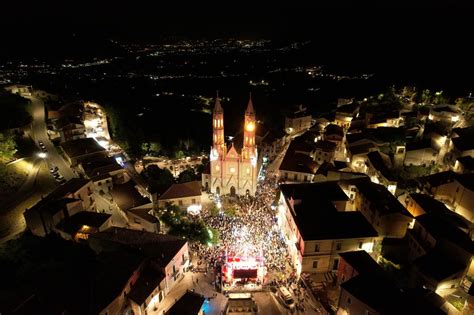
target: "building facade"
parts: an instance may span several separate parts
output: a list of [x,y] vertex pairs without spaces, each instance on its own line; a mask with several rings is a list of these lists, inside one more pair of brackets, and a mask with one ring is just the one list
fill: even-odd
[[239,153],[232,143],[228,150],[224,137],[224,112],[221,106],[219,97],[217,98],[213,112],[213,144],[210,154],[210,176],[203,176],[202,183],[204,188],[216,194],[245,195],[247,194],[253,196],[256,190],[258,170],[257,166],[258,154],[255,142],[256,122],[256,117],[251,98],[249,101],[245,114],[244,122],[243,145]]

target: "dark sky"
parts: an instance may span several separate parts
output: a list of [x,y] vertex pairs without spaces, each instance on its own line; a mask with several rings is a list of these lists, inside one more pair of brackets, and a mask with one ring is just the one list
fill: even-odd
[[20,1],[4,2],[0,11],[1,41],[0,56],[35,55],[39,50],[47,54],[53,54],[69,45],[68,39],[74,34],[90,43],[91,49],[99,49],[93,43],[97,40],[109,38],[139,42],[143,41],[154,42],[172,37],[185,38],[216,38],[220,37],[255,38],[267,38],[277,40],[289,40],[310,39],[322,46],[318,57],[326,58],[350,59],[354,56],[368,61],[380,58],[384,62],[402,63],[406,61],[413,62],[424,62],[429,65],[438,64],[450,67],[450,63],[472,67],[470,49],[473,29],[470,15],[474,6],[474,1],[411,1],[406,4],[400,1],[378,1],[378,7],[374,7],[363,1],[327,1],[317,5],[300,5],[295,1],[280,4],[276,2],[224,1],[211,3],[203,1],[134,1],[125,2],[115,1]]

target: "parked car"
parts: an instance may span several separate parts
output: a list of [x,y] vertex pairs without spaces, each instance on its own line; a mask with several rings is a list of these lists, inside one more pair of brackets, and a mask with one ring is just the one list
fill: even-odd
[[282,286],[277,291],[277,295],[284,305],[291,310],[292,310],[296,307],[295,302],[293,298],[288,289]]

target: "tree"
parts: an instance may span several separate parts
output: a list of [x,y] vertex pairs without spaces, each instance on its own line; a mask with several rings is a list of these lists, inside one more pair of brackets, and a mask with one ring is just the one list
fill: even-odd
[[161,151],[162,147],[160,143],[156,142],[143,142],[141,146],[143,152],[146,154],[154,155],[154,156],[158,155]]
[[149,149],[151,154],[158,155],[161,151],[162,147],[160,143],[156,142],[151,142],[150,145]]
[[175,182],[175,180],[171,172],[166,168],[161,169],[157,165],[153,164],[146,167],[142,174],[143,174],[149,185],[151,192],[161,191],[167,188]]
[[184,152],[181,150],[179,150],[175,152],[175,158],[178,159],[184,158],[185,156]]
[[8,161],[12,159],[17,151],[17,146],[13,136],[11,135],[6,135],[2,133],[0,133],[0,159],[4,161]]
[[178,177],[178,182],[180,183],[184,183],[193,181],[197,179],[197,177],[195,173],[191,168],[187,168],[187,169],[181,172]]
[[31,102],[28,100],[18,95],[10,93],[1,89],[0,90],[0,107],[5,114],[0,116],[0,131],[15,128],[26,126],[32,122],[31,109]]
[[432,99],[431,91],[429,89],[425,89],[424,91],[423,89],[420,99],[421,103],[427,104],[431,103],[431,97]]
[[209,163],[209,159],[207,158],[203,158],[201,162],[201,164],[197,165],[196,170],[196,174],[197,174],[199,178],[204,171],[208,165]]

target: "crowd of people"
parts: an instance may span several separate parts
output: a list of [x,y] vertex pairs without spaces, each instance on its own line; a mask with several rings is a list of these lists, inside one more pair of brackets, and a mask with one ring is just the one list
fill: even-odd
[[289,264],[289,257],[285,241],[277,223],[276,212],[272,206],[275,200],[278,187],[276,177],[268,177],[260,182],[255,197],[237,197],[230,201],[223,202],[223,207],[230,206],[237,206],[236,214],[232,216],[227,215],[222,211],[217,216],[203,210],[202,217],[207,225],[219,231],[220,242],[212,246],[201,244],[193,244],[192,247],[200,260],[207,263],[210,268],[215,267],[223,257],[248,257],[263,258],[267,273],[267,281],[281,281],[292,277],[294,272]]

